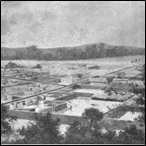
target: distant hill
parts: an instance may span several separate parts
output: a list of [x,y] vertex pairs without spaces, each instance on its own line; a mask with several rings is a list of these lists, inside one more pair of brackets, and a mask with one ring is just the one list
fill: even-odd
[[79,46],[71,47],[50,48],[46,49],[40,48],[35,47],[37,46],[33,46],[21,48],[7,48],[1,47],[1,59],[4,60],[21,60],[19,59],[28,60],[71,60],[90,59],[101,58],[112,57],[116,57],[134,55],[144,55],[145,53],[145,48],[134,47],[128,46],[117,46],[109,45],[104,43],[101,43],[97,44],[88,44]]

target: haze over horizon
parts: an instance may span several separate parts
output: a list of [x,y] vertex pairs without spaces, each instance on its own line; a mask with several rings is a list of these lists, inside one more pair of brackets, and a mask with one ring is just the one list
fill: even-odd
[[85,44],[97,43],[101,42],[113,45],[142,47],[145,48],[145,1],[83,1],[85,2],[77,1],[1,1],[1,46],[6,47],[24,47],[32,45],[36,45],[40,48],[68,47],[77,46]]

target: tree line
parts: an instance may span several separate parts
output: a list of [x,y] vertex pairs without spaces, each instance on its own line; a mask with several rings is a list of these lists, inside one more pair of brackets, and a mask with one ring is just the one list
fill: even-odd
[[134,48],[134,49],[126,47],[121,46],[108,46],[102,43],[98,45],[96,44],[88,45],[84,47],[78,47],[66,48],[64,47],[60,48],[56,48],[49,50],[48,48],[47,51],[43,49],[38,49],[37,46],[30,46],[23,50],[24,49],[17,49],[14,54],[9,54],[9,51],[5,51],[5,53],[4,54],[2,50],[1,53],[1,59],[4,60],[52,60],[71,60],[90,59],[102,58],[111,57],[116,57],[132,55],[144,55],[145,53],[145,49]]

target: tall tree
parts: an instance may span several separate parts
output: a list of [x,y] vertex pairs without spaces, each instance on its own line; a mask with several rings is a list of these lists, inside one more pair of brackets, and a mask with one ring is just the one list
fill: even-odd
[[12,122],[14,120],[16,120],[16,118],[9,115],[7,109],[7,107],[3,106],[1,106],[1,136],[6,135],[8,135],[12,133],[11,121]]
[[29,125],[27,128],[23,128],[19,130],[20,135],[24,137],[25,138],[16,141],[15,143],[24,144],[60,144],[62,140],[62,136],[61,138],[59,130],[60,123],[59,119],[55,120],[53,120],[51,114],[49,113],[45,114],[47,115],[42,115],[42,114],[38,116],[35,116],[36,122],[36,124]]
[[83,116],[89,120],[90,124],[90,128],[95,127],[93,126],[98,126],[97,123],[99,121],[103,118],[103,113],[101,112],[97,109],[93,108],[89,108],[88,110],[87,108],[83,114]]
[[12,127],[13,122],[16,120],[16,117],[10,116],[8,113],[7,107],[5,106],[1,106],[1,143],[5,144],[9,142],[10,139],[9,139],[13,133],[14,131],[14,129]]
[[145,124],[145,64],[141,66],[139,70],[141,73],[140,72],[141,78],[141,79],[143,82],[144,87],[143,88],[139,88],[139,86],[137,84],[133,85],[133,87],[131,91],[132,92],[138,96],[139,98],[137,100],[137,105],[141,107],[142,116],[141,116],[139,120],[141,123],[141,124]]

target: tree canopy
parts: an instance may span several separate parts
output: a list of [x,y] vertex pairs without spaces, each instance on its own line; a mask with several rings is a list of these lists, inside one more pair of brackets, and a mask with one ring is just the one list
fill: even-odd
[[20,143],[18,144],[57,144],[61,143],[62,137],[60,134],[59,129],[60,124],[59,119],[55,120],[53,120],[50,113],[46,113],[48,114],[37,116],[35,116],[36,122],[35,124],[28,125],[26,129],[24,126],[21,130],[20,128],[19,131],[20,135],[24,137],[23,139],[15,141],[14,143],[16,144]]

